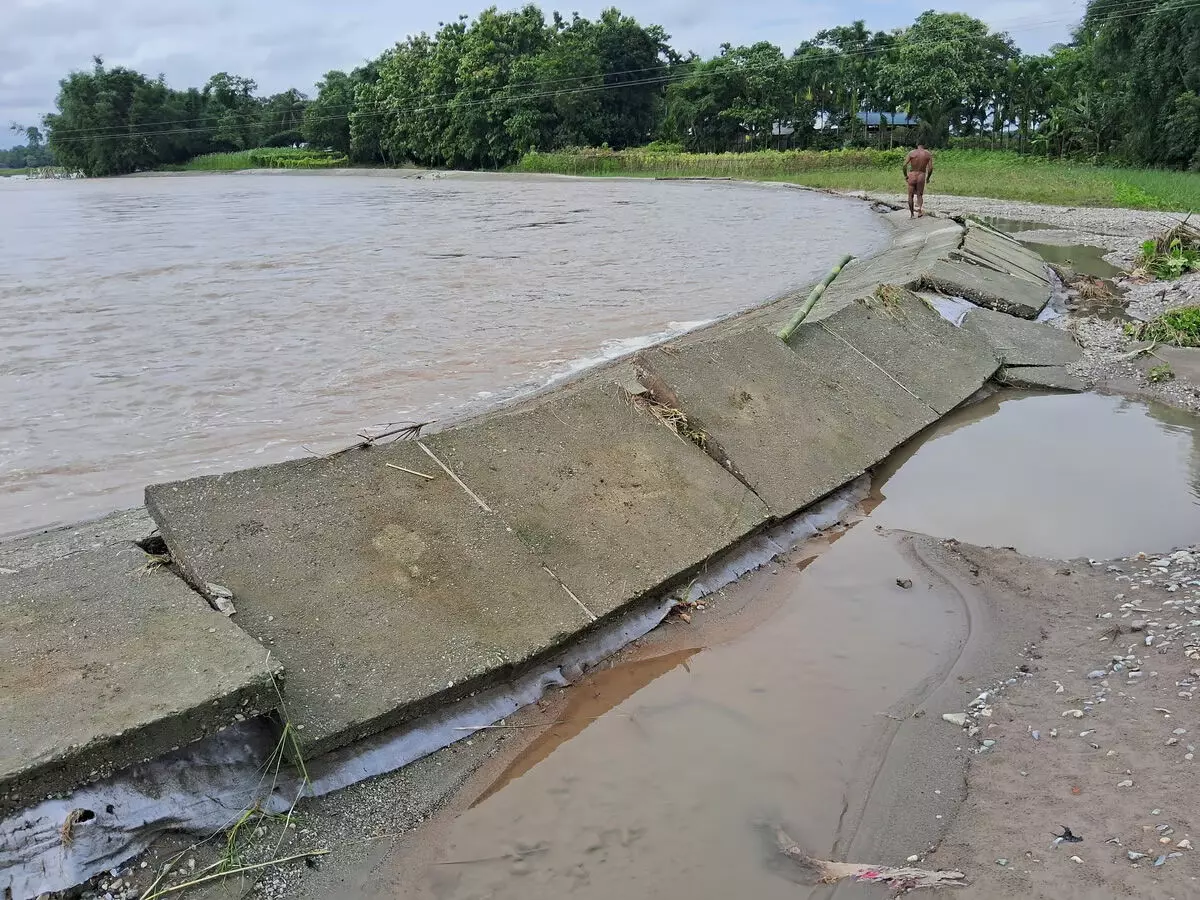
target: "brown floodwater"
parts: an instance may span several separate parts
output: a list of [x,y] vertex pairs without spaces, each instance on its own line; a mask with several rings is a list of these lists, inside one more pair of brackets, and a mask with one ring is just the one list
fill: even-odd
[[139,504],[144,484],[249,466],[343,446],[364,426],[453,418],[661,338],[748,307],[815,280],[844,251],[863,256],[886,245],[888,227],[864,205],[815,193],[741,184],[532,178],[236,174],[85,181],[0,181],[0,535]]
[[[600,669],[567,691],[554,722],[489,775],[470,808],[348,883],[359,896],[447,900],[654,897],[684,900],[727,898],[883,897],[883,891],[863,886],[805,887],[773,853],[760,823],[782,823],[799,845],[818,857],[891,864],[926,848],[963,794],[961,773],[891,759],[899,724],[938,690],[962,693],[960,655],[978,624],[978,612],[953,581],[939,576],[900,531],[919,531],[1050,555],[1093,555],[1164,549],[1194,541],[1200,519],[1196,418],[1162,407],[1095,395],[1045,395],[1008,392],[952,415],[898,453],[875,477],[873,495],[857,523],[797,550],[727,589],[714,603],[768,611],[745,629],[729,628],[729,638],[674,650]],[[938,735],[953,758],[957,733],[949,727]],[[931,703],[930,719],[945,709]]]

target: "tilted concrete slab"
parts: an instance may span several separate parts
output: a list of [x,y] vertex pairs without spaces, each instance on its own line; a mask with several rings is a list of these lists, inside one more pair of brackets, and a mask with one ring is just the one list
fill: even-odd
[[1047,281],[1047,265],[1040,255],[1028,248],[1005,236],[976,226],[968,228],[963,240],[963,251],[1011,273],[1026,276],[1037,281]]
[[147,533],[140,510],[0,546],[0,808],[22,806],[206,736],[244,717],[274,709],[278,702],[267,652],[168,570],[145,571],[147,556],[130,541]]
[[995,311],[980,308],[969,310],[964,323],[966,329],[979,335],[1005,364],[1013,366],[1057,366],[1074,364],[1082,357],[1082,350],[1067,331],[1042,323],[1032,322]]
[[651,591],[682,576],[767,521],[770,511],[754,493],[697,447],[631,404],[628,394],[616,384],[618,369],[603,373],[608,380],[593,379],[430,437],[427,444],[514,529],[527,546],[600,618]]
[[874,296],[857,300],[818,322],[804,324],[790,344],[801,355],[814,330],[824,329],[844,343],[846,352],[862,357],[865,364],[876,366],[889,377],[939,414],[948,412],[966,399],[994,374],[1000,364],[987,343],[976,333],[954,326],[914,294],[902,288],[891,287]]
[[1083,392],[1087,386],[1080,378],[1070,374],[1065,366],[1012,366],[1002,369],[997,379],[1010,387],[1052,390],[1068,392]]
[[934,411],[821,329],[809,329],[795,351],[765,329],[753,328],[731,333],[715,333],[671,351],[655,348],[640,355],[638,361],[666,383],[694,427],[702,428],[716,452],[726,454],[736,472],[766,501],[775,517],[786,517],[860,475],[938,417]]
[[1036,281],[1022,275],[1012,275],[981,266],[959,261],[939,259],[922,272],[921,286],[966,299],[985,307],[1027,319],[1035,319],[1050,301],[1051,287],[1048,281]]
[[[963,228],[952,220],[930,217],[909,220],[907,211],[884,216],[895,230],[893,245],[876,256],[852,260],[826,290],[808,317],[808,321],[819,321],[858,298],[870,295],[880,284],[919,285],[922,269],[961,243]],[[757,324],[776,333],[810,292],[807,288],[742,315],[738,321],[748,324]],[[829,261],[830,267],[838,260],[832,256]]]
[[[303,460],[147,488],[147,503],[175,559],[195,584],[217,583],[233,591],[237,623],[275,653],[287,669],[285,700],[304,754],[315,755],[453,701],[533,660],[591,621],[496,516],[484,511],[413,442],[401,442],[321,459]],[[434,476],[431,480],[390,466]]]

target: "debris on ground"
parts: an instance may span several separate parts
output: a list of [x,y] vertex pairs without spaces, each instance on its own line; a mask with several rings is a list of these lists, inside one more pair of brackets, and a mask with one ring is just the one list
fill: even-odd
[[[1191,833],[1200,823],[1194,819],[1195,696],[1200,680],[1200,546],[1107,561],[1089,560],[1067,567],[1005,551],[959,546],[963,571],[979,571],[988,585],[989,605],[1041,609],[1045,615],[1041,642],[1022,653],[1016,683],[994,691],[994,677],[962,685],[966,699],[974,696],[991,711],[985,718],[975,700],[968,704],[967,729],[982,741],[972,752],[967,794],[952,831],[936,849],[940,865],[976,872],[967,894],[990,898],[1056,898],[1073,895],[1082,874],[1090,884],[1104,884],[1107,896],[1186,896],[1200,871]],[[1093,848],[1077,856],[1044,854],[1034,834],[1045,834],[1045,820],[1061,815],[1073,823],[1052,831],[1051,849],[1067,844]],[[980,754],[983,738],[996,742],[988,753]]]
[[833,884],[847,878],[860,882],[883,884],[889,886],[896,895],[914,889],[966,885],[966,874],[951,870],[927,870],[907,866],[897,867],[828,861],[809,856],[781,829],[776,829],[776,838],[779,850],[799,867],[816,884]]
[[1174,280],[1190,272],[1200,272],[1200,229],[1184,221],[1143,242],[1137,262],[1136,274],[1163,280]]
[[1054,840],[1051,846],[1056,846],[1061,843],[1079,843],[1083,841],[1083,837],[1075,835],[1069,827],[1062,825],[1062,834],[1053,834]]

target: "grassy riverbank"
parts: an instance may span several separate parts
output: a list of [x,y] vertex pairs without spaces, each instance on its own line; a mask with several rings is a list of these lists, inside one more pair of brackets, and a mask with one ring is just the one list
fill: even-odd
[[29,168],[7,168],[3,169],[0,169],[0,177],[8,177],[22,175],[26,175],[32,170]]
[[[1020,156],[1012,152],[951,150],[938,152],[931,192],[951,195],[984,197],[1066,206],[1089,206],[1189,212],[1200,209],[1200,173],[1093,166]],[[579,175],[665,177],[722,177],[790,182],[820,188],[896,193],[904,191],[900,170],[905,150],[801,151],[711,154],[697,154],[643,149],[616,151],[586,149],[549,153],[529,153],[514,167],[516,171]]]
[[318,150],[285,148],[260,148],[246,151],[206,154],[192,159],[183,165],[162,167],[167,171],[236,171],[254,169],[320,169],[344,167],[350,165],[345,155]]

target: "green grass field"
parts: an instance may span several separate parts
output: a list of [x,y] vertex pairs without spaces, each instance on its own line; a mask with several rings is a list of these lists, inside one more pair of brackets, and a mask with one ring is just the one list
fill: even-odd
[[179,166],[163,166],[164,171],[233,171],[268,168],[291,169],[317,169],[349,166],[349,160],[344,155],[318,150],[286,148],[261,148],[236,152],[207,154],[194,158]]
[[[1200,173],[1094,166],[1027,157],[1004,151],[945,150],[938,153],[930,192],[1067,206],[1095,206],[1188,212],[1200,210]],[[513,168],[517,171],[578,175],[664,177],[722,177],[790,182],[820,188],[903,194],[905,187],[900,170],[905,150],[793,151],[766,151],[751,153],[697,154],[641,149],[624,151],[586,150],[528,154]]]
[[7,177],[19,175],[26,175],[32,170],[28,168],[0,168],[0,177]]

